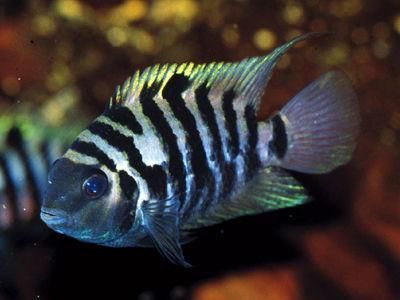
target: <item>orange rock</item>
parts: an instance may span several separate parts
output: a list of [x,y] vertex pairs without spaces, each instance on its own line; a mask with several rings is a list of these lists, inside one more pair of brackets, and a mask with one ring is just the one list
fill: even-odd
[[199,300],[233,300],[237,299],[244,300],[292,300],[301,299],[299,293],[298,285],[295,274],[295,269],[290,267],[284,267],[277,269],[266,269],[246,272],[238,274],[230,275],[224,278],[202,284],[196,289],[192,299]]

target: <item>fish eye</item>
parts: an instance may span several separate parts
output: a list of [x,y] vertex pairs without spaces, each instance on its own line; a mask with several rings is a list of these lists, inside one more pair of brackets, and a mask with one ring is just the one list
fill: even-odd
[[82,189],[85,196],[92,200],[100,197],[103,196],[106,191],[108,187],[108,180],[105,174],[103,173],[95,173],[89,177],[83,182]]

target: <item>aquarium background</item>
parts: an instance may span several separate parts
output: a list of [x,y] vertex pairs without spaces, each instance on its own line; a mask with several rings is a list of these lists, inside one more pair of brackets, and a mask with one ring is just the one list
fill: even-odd
[[[186,0],[109,0],[63,0],[47,1],[1,0],[0,5],[0,118],[32,117],[34,125],[55,127],[53,134],[62,136],[71,124],[83,127],[104,109],[116,85],[122,83],[134,70],[156,63],[192,61],[196,62],[233,61],[249,56],[261,55],[292,38],[309,31],[328,32],[326,36],[313,39],[296,47],[281,59],[265,94],[260,119],[265,118],[281,107],[306,84],[328,70],[342,69],[349,75],[359,96],[363,121],[358,145],[352,162],[327,175],[313,176],[295,174],[307,187],[316,201],[304,206],[237,220],[199,231],[197,240],[183,247],[186,257],[195,266],[190,269],[176,267],[160,256],[155,249],[110,249],[82,243],[49,231],[35,216],[30,222],[18,222],[9,229],[0,233],[0,299],[94,299],[107,297],[111,299],[282,299],[286,300],[297,299],[400,299],[400,111],[400,1],[346,0],[260,1]],[[8,122],[0,122],[0,126],[10,126]]]

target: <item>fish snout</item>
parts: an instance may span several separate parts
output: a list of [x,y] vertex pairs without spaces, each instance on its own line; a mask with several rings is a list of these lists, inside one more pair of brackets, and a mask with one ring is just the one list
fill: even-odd
[[45,207],[42,207],[41,210],[40,216],[43,221],[48,225],[51,227],[51,226],[55,226],[67,223],[68,217],[65,213],[59,210]]

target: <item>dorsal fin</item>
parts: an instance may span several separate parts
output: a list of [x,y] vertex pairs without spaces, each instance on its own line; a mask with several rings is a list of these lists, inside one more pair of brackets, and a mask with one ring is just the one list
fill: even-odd
[[208,64],[198,64],[190,63],[174,64],[156,65],[146,68],[143,72],[137,71],[130,77],[126,80],[122,86],[117,86],[114,94],[110,101],[108,108],[109,109],[116,105],[130,106],[140,94],[143,88],[153,88],[157,89],[157,94],[162,94],[162,91],[169,79],[175,74],[182,74],[188,77],[191,84],[191,88],[195,89],[204,83],[211,90],[225,91],[230,90],[234,90],[236,95],[243,96],[257,111],[262,94],[276,64],[279,59],[283,55],[295,44],[308,38],[320,35],[319,33],[310,33],[298,37],[277,48],[268,55],[248,58],[236,63],[213,62]]

